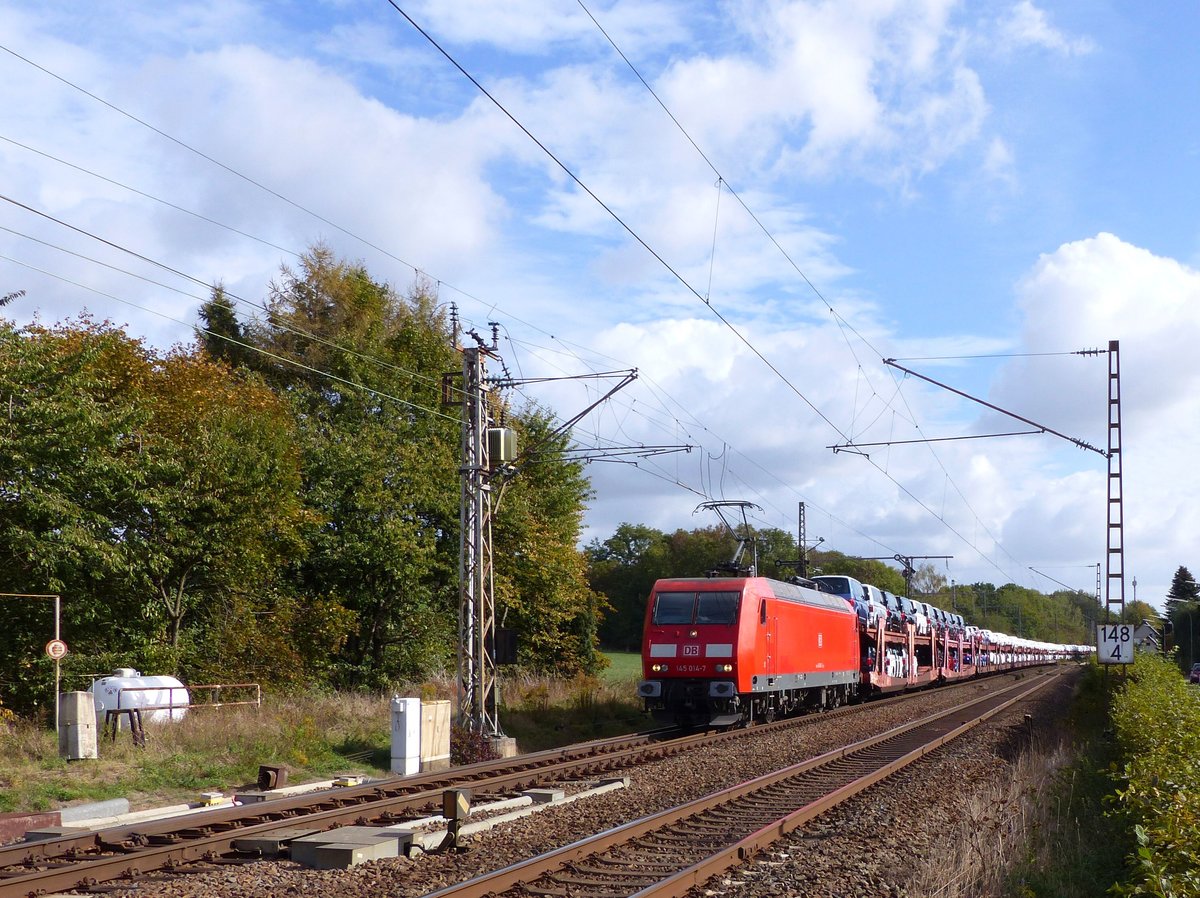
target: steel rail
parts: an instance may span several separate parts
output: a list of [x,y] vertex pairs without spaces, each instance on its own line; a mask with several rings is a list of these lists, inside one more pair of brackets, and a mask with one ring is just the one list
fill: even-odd
[[[497,871],[431,893],[425,898],[481,898],[521,887],[525,895],[585,895],[587,886],[604,884],[604,895],[636,895],[640,898],[663,898],[681,895],[725,869],[742,862],[773,841],[947,743],[983,721],[1024,700],[1056,679],[1054,675],[1041,677],[1031,685],[1022,681],[997,693],[968,701],[958,706],[699,799],[601,833]],[[779,800],[769,792],[790,781],[826,772],[831,766],[847,763],[868,768],[848,781],[841,781],[739,839],[728,841],[733,822],[750,814],[745,810],[729,811],[714,823],[704,823],[704,816],[752,796],[768,807]],[[603,859],[605,853],[641,840],[642,851],[651,851],[648,842],[653,835],[687,823],[690,835],[675,837],[679,853],[694,845],[702,834],[725,834],[725,845],[697,861],[671,864],[665,851],[663,861],[649,866],[670,867],[665,876],[646,876],[646,871],[622,871],[641,862]],[[636,883],[651,879],[653,883],[619,892],[622,877]],[[877,757],[888,743],[899,744],[891,757]],[[555,880],[564,875],[561,885],[536,885],[543,878]],[[602,872],[607,878],[598,882],[585,877]]]
[[478,789],[529,785],[520,776],[555,776],[610,763],[613,769],[630,765],[640,751],[663,757],[712,741],[746,738],[761,733],[876,708],[913,698],[903,694],[808,716],[787,719],[745,730],[709,731],[681,736],[679,728],[665,728],[521,755],[517,758],[484,761],[447,770],[381,780],[358,786],[327,789],[246,805],[221,808],[85,832],[42,841],[0,846],[0,898],[6,898],[4,868],[27,865],[32,861],[97,850],[106,845],[132,848],[153,838],[165,838],[174,833],[247,821],[246,826],[266,817],[279,817],[278,825],[295,826],[300,815],[323,803],[353,805],[363,811],[377,807],[387,811],[389,799],[416,795],[437,805],[441,797],[433,794],[449,788],[467,786]]
[[268,816],[293,817],[323,802],[361,806],[382,800],[428,792],[433,793],[452,787],[475,783],[500,775],[530,773],[553,765],[586,759],[597,764],[607,757],[618,759],[629,751],[656,745],[678,733],[677,729],[664,728],[643,733],[615,737],[579,745],[545,750],[511,759],[484,761],[447,770],[381,780],[357,786],[332,788],[264,801],[257,804],[225,807],[69,835],[56,839],[0,847],[0,868],[22,864],[28,859],[52,858],[62,854],[99,848],[103,844],[137,843],[148,838],[201,827],[223,826],[234,822]]
[[[364,786],[340,788],[238,807],[214,809],[174,818],[103,829],[44,842],[20,843],[0,850],[0,865],[25,870],[0,869],[0,898],[22,898],[36,892],[76,887],[120,878],[131,879],[155,870],[234,853],[234,841],[300,825],[318,830],[382,819],[392,824],[404,815],[439,807],[444,790],[451,787],[469,786],[476,792],[512,792],[544,782],[590,773],[610,772],[649,759],[671,756],[710,742],[751,737],[757,730],[696,734],[667,741],[654,741],[663,731],[629,737],[619,737],[497,761],[482,762],[452,770],[385,781]],[[795,724],[803,718],[773,725]]]
[[344,787],[228,808],[220,808],[169,818],[81,833],[43,842],[21,843],[0,848],[0,898],[20,898],[38,892],[94,884],[117,878],[130,879],[160,869],[234,853],[234,841],[300,825],[318,830],[382,819],[390,824],[439,806],[446,788],[469,786],[478,793],[515,792],[539,783],[582,775],[612,772],[646,760],[672,756],[696,747],[752,737],[766,732],[876,708],[915,697],[904,695],[836,709],[819,715],[787,719],[749,729],[702,733],[658,742],[668,731],[662,730],[543,751],[510,759],[483,762],[446,771],[391,779],[356,787]]

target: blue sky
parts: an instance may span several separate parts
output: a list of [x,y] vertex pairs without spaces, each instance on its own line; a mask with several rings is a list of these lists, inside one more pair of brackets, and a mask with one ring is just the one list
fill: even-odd
[[[1127,578],[1138,577],[1138,597],[1159,605],[1176,566],[1199,569],[1194,451],[1200,432],[1200,379],[1191,362],[1200,333],[1199,12],[1193,3],[957,2],[590,2],[587,7],[687,131],[683,135],[575,0],[397,3],[660,257],[660,263],[384,0],[153,5],[0,2],[0,152],[6,196],[255,302],[290,255],[320,239],[403,289],[421,269],[476,327],[500,320],[508,367],[528,377],[638,367],[641,378],[577,427],[581,445],[690,444],[695,450],[630,466],[596,463],[587,538],[607,536],[623,520],[675,530],[714,522],[691,511],[703,498],[746,499],[763,507],[757,523],[794,530],[796,502],[807,502],[809,536],[856,555],[951,554],[947,577],[1054,588],[1030,567],[1089,591],[1105,554],[1106,460],[1045,435],[871,448],[869,460],[828,445],[1012,430],[1020,426],[882,366],[881,357],[1006,356],[908,365],[1098,447],[1106,447],[1106,360],[1055,354],[1122,341]],[[27,291],[6,314],[50,323],[90,310],[161,346],[188,339],[202,291],[10,203],[1,202],[0,292]],[[526,388],[521,395],[572,415],[608,387],[575,383]],[[37,154],[35,149],[241,231],[226,230]],[[30,241],[30,237],[141,273],[160,287]],[[175,143],[30,64],[35,63],[176,139]],[[243,177],[180,147],[185,143]]]

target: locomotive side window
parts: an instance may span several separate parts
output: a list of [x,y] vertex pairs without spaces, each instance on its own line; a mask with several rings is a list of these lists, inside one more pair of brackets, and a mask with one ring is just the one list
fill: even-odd
[[739,592],[663,592],[656,593],[652,620],[655,625],[689,624],[733,624],[736,620]]
[[760,624],[765,625],[767,622],[767,604],[765,599],[761,599],[759,611],[760,619]]

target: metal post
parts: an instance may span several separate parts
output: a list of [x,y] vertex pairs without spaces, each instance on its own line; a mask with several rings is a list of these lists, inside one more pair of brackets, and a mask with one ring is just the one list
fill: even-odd
[[[56,736],[59,731],[60,699],[61,689],[61,658],[55,658],[55,712],[54,716]],[[54,595],[54,637],[56,641],[60,639],[60,595]]]
[[491,532],[492,503],[487,439],[488,411],[484,385],[486,348],[463,347],[462,447],[460,533],[459,696],[459,721],[473,731],[491,737],[503,735],[498,722],[494,644],[494,583]]
[[1108,468],[1107,563],[1106,610],[1120,621],[1123,615],[1125,604],[1124,594],[1123,547],[1123,504],[1122,475],[1119,341],[1109,341],[1109,357]]
[[802,500],[798,505],[798,552],[800,561],[798,573],[800,577],[807,578],[808,574],[807,555],[806,520],[806,508],[805,504]]

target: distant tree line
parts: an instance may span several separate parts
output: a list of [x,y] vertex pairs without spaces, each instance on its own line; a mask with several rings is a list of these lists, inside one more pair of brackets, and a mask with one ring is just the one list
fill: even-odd
[[[646,605],[655,581],[660,578],[702,576],[732,558],[738,541],[722,526],[667,533],[642,525],[623,523],[608,539],[592,541],[587,547],[591,586],[607,598],[611,610],[599,626],[602,645],[613,650],[638,651]],[[989,583],[951,584],[931,564],[919,565],[912,581],[913,594],[946,610],[961,613],[968,624],[1040,641],[1083,644],[1094,642],[1095,626],[1104,614],[1094,594],[1063,589],[1049,595],[1010,583],[997,587]],[[902,596],[906,590],[901,572],[879,560],[858,558],[835,551],[809,550],[806,559],[808,574],[844,574]],[[796,576],[799,557],[796,539],[786,531],[773,529],[757,532],[759,574],[780,578]],[[1153,612],[1148,605],[1127,606],[1126,618],[1134,622]]]
[[[84,317],[54,326],[0,324],[0,593],[61,593],[67,676],[107,672],[119,664],[204,682],[316,683],[335,687],[384,688],[396,681],[454,669],[458,610],[460,414],[457,404],[443,405],[442,375],[462,370],[444,310],[421,284],[403,295],[319,246],[270,285],[264,311],[245,317],[220,287],[202,307],[196,343],[159,353],[112,324]],[[596,625],[601,599],[590,589],[577,541],[590,486],[547,411],[531,406],[501,410],[524,446],[538,445],[537,456],[505,488],[494,525],[496,617],[518,633],[519,662],[529,669],[570,674],[597,668]],[[40,600],[0,599],[0,704],[25,711],[52,703],[43,646],[51,635],[50,604]]]

